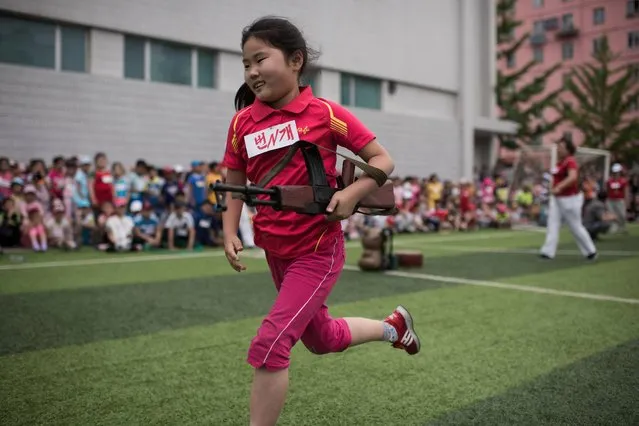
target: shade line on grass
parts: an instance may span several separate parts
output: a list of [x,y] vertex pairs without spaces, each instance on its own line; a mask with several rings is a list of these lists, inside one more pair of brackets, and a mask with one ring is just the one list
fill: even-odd
[[[224,252],[220,250],[216,251],[208,251],[197,253],[188,252],[174,253],[169,253],[158,255],[124,254],[117,257],[108,257],[85,259],[27,263],[19,263],[4,265],[0,265],[0,271],[7,270],[18,270],[61,267],[80,266],[87,266],[105,264],[131,263],[164,260],[192,259],[210,257],[219,257],[224,256]],[[443,236],[438,238],[432,237],[428,234],[410,240],[410,242],[435,243],[479,240],[490,239],[512,238],[519,235],[515,233],[491,233],[463,237]],[[257,250],[253,252],[249,251],[244,251],[241,255],[250,258],[263,258],[263,254],[262,250]],[[346,241],[346,247],[361,247],[361,241]],[[393,243],[399,246],[408,245],[409,242],[398,242]]]
[[[639,299],[624,298],[606,295],[567,291],[539,287],[518,285],[488,281],[470,279],[410,272],[398,271],[385,271],[385,275],[448,283],[461,284],[495,288],[501,289],[552,295],[559,296],[621,303],[630,304],[639,304]],[[359,271],[359,268],[349,265],[345,265],[344,269],[351,271]]]
[[132,263],[165,260],[192,259],[211,257],[217,257],[224,256],[224,252],[220,251],[211,251],[200,253],[191,253],[185,252],[177,254],[149,255],[124,255],[121,257],[112,257],[85,259],[79,259],[64,261],[55,261],[35,263],[21,263],[6,265],[0,265],[0,270],[13,270],[30,269],[49,268],[73,266],[85,266],[107,264]]

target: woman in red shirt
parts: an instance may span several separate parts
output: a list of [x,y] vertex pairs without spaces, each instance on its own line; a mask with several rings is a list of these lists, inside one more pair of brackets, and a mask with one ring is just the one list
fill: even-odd
[[90,183],[89,187],[92,188],[92,199],[94,208],[99,209],[105,202],[113,203],[113,178],[108,166],[108,162],[106,154],[102,153],[98,153],[95,157],[95,170],[94,175]]
[[583,194],[579,189],[579,181],[578,177],[579,169],[575,156],[576,148],[569,139],[563,138],[557,142],[557,150],[558,162],[552,171],[553,177],[549,207],[547,229],[545,242],[541,249],[540,257],[547,259],[551,259],[555,257],[557,246],[559,242],[559,235],[562,219],[566,221],[582,254],[589,260],[594,259],[597,255],[595,246],[589,234],[582,223],[582,216]]

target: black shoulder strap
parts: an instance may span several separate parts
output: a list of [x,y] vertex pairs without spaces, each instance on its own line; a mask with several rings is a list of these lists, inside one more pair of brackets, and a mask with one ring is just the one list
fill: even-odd
[[380,187],[384,185],[388,179],[388,177],[384,171],[380,169],[370,165],[365,162],[348,157],[335,151],[307,141],[298,141],[289,147],[288,151],[268,173],[264,177],[257,185],[264,188],[292,159],[296,152],[305,144],[312,144],[318,148],[335,154],[350,161],[368,175],[373,178]]

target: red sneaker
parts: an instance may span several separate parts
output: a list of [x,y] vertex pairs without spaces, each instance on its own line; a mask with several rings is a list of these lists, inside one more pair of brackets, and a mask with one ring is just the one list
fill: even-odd
[[404,350],[410,355],[417,354],[420,350],[420,341],[413,327],[413,321],[411,315],[403,306],[399,305],[392,314],[387,317],[384,321],[392,326],[397,330],[398,336],[398,340],[392,344],[393,347]]

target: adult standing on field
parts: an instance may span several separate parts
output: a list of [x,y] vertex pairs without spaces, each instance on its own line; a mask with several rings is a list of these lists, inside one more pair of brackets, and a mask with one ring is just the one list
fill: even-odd
[[545,242],[541,249],[540,257],[547,259],[551,259],[555,257],[559,239],[559,235],[562,219],[566,221],[571,232],[581,252],[587,259],[591,260],[597,257],[596,248],[588,232],[582,224],[583,193],[579,189],[579,168],[574,155],[577,149],[568,138],[562,138],[557,143],[557,152],[558,162],[552,171],[552,181],[546,237]]

